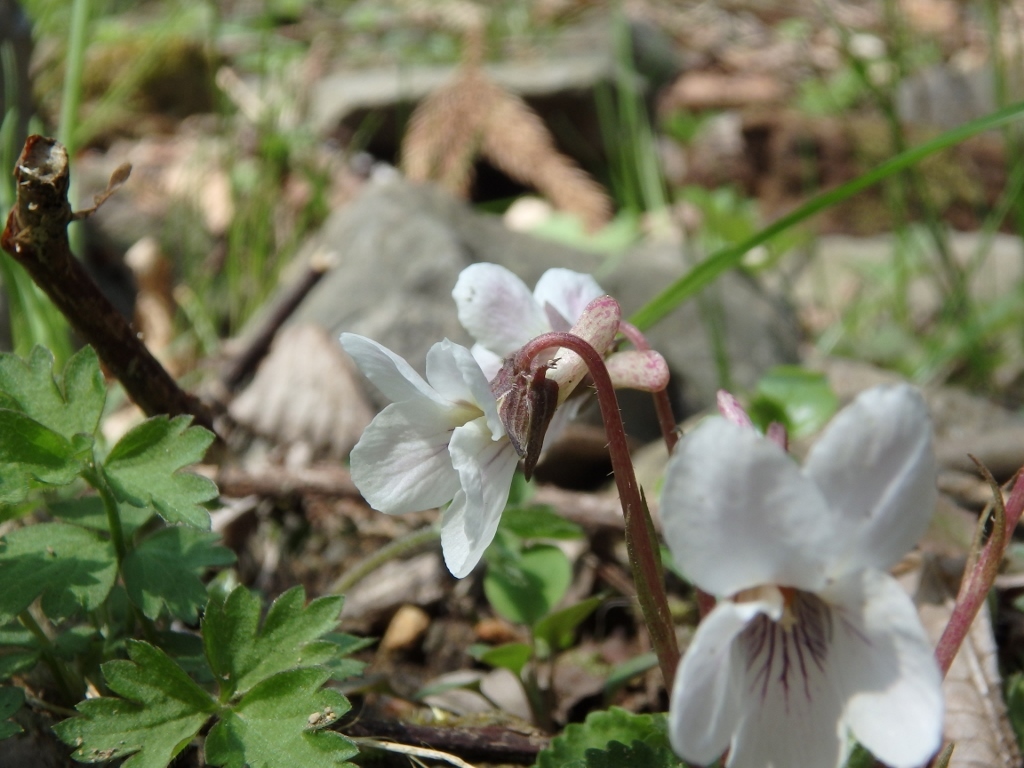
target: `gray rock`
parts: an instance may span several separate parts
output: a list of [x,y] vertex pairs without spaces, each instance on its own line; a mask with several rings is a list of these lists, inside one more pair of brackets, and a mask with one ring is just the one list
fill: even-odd
[[[461,270],[473,262],[493,262],[507,267],[532,286],[546,269],[557,266],[598,274],[603,261],[600,256],[507,230],[498,218],[476,212],[437,189],[395,181],[369,188],[355,201],[331,216],[305,253],[332,250],[337,263],[299,307],[290,322],[316,322],[335,336],[346,330],[371,337],[401,355],[422,372],[429,345],[445,337],[464,344],[471,341],[458,322],[451,291]],[[732,386],[751,387],[767,367],[796,360],[799,335],[792,311],[766,294],[755,281],[730,272],[714,286],[720,306],[724,343],[732,368]],[[651,344],[665,355],[674,373],[673,394],[685,413],[713,403],[718,381],[711,344],[696,303],[688,301],[648,332]],[[646,246],[627,252],[610,272],[598,276],[602,286],[618,299],[627,315],[643,305],[686,271],[678,247]],[[639,438],[657,435],[656,427],[649,423],[630,427]]]

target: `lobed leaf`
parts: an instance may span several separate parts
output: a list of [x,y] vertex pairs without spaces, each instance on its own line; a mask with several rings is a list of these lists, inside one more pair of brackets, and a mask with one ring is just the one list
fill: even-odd
[[217,709],[217,703],[162,651],[145,642],[129,640],[127,644],[129,659],[106,662],[101,668],[110,689],[124,698],[104,697],[82,701],[77,707],[80,714],[55,725],[54,729],[64,742],[76,747],[73,757],[81,762],[97,762],[130,756],[122,768],[164,768],[194,737]]
[[565,768],[569,766],[588,766],[588,750],[605,751],[614,742],[634,745],[638,741],[645,743],[658,753],[667,750],[671,755],[671,748],[668,738],[666,714],[635,714],[617,707],[613,707],[608,710],[593,712],[581,723],[569,724],[561,734],[552,739],[548,747],[537,756],[536,768]]
[[343,603],[342,597],[321,597],[305,605],[305,593],[301,586],[290,589],[273,602],[261,627],[259,623],[261,600],[244,587],[236,587],[221,605],[211,604],[204,615],[202,631],[208,659],[215,675],[231,693],[244,693],[262,681],[282,671],[326,664],[338,656],[339,646],[323,637],[336,628]]
[[69,359],[65,366],[60,382],[56,381],[53,374],[54,357],[48,350],[36,345],[25,360],[9,352],[0,355],[0,405],[19,411],[70,441],[76,434],[94,435],[106,400],[106,389],[96,354],[91,347],[84,347]]
[[157,619],[165,608],[174,617],[193,624],[198,616],[198,609],[207,602],[207,591],[200,578],[206,568],[233,564],[235,559],[234,552],[219,545],[220,535],[186,527],[173,526],[161,529],[149,535],[128,553],[122,564],[122,574],[129,599],[150,619]]
[[328,768],[352,765],[346,761],[359,751],[351,742],[339,733],[321,729],[332,723],[349,709],[349,703],[338,691],[320,688],[331,676],[326,668],[303,668],[282,672],[260,681],[212,727],[205,743],[205,756],[209,763],[227,768],[271,768],[297,766],[304,768]]
[[617,741],[610,742],[605,749],[590,748],[586,750],[584,759],[575,761],[564,768],[634,768],[639,765],[648,768],[685,768],[685,763],[673,753],[671,749],[664,745],[653,746],[643,741],[636,740],[629,746]]
[[21,412],[6,408],[0,408],[0,503],[13,504],[22,501],[32,489],[41,485],[63,486],[73,481],[83,467],[84,454],[90,445],[81,438],[70,440]]
[[204,530],[210,527],[209,513],[200,504],[216,497],[218,492],[215,484],[209,479],[179,470],[201,460],[215,436],[202,427],[189,427],[191,416],[180,416],[173,419],[158,416],[146,420],[124,435],[111,451],[104,464],[103,470],[117,498],[139,507],[152,505],[167,522],[187,524]]
[[95,533],[79,527],[62,523],[42,523],[13,531],[0,539],[0,583],[5,586],[0,592],[0,623],[5,623],[29,606],[37,597],[42,596],[42,610],[51,618],[57,620],[70,616],[78,609],[93,610],[103,603],[113,586],[117,573],[117,558],[113,545]]

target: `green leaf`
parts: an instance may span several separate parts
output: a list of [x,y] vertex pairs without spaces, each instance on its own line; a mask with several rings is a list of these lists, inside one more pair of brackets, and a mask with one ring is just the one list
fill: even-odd
[[549,507],[541,506],[523,508],[508,508],[503,512],[500,522],[500,527],[511,532],[521,539],[546,539],[569,540],[582,538],[584,534],[581,526],[560,516]]
[[158,619],[165,606],[172,616],[193,624],[198,616],[198,609],[207,602],[207,592],[200,578],[206,568],[233,564],[235,559],[234,552],[219,545],[220,535],[181,526],[174,526],[161,529],[149,535],[127,554],[122,565],[123,578],[129,598],[150,619]]
[[57,620],[71,616],[79,607],[89,612],[101,605],[112,588],[117,572],[117,560],[113,545],[93,532],[63,523],[42,523],[13,531],[4,537],[0,546],[0,622],[8,621],[30,605],[38,596],[42,595],[42,610],[51,618]]
[[338,691],[320,688],[330,677],[329,671],[322,668],[306,668],[282,672],[262,681],[251,689],[210,731],[205,744],[205,756],[208,763],[229,768],[289,768],[293,766],[304,768],[327,768],[352,765],[346,760],[357,754],[358,749],[340,733],[321,729],[333,722],[350,708],[347,700]]
[[69,440],[35,420],[17,410],[0,408],[0,503],[13,504],[22,501],[31,489],[40,485],[63,486],[73,481],[83,467],[83,454],[90,446],[82,444],[81,439]]
[[61,382],[55,381],[53,374],[54,357],[43,347],[35,346],[26,361],[9,353],[0,354],[0,390],[3,406],[18,410],[69,440],[78,434],[94,435],[105,403],[106,391],[97,356],[91,347],[85,347],[69,359],[64,369]]
[[471,655],[479,661],[493,667],[508,669],[518,676],[525,665],[533,656],[533,650],[529,644],[523,643],[507,643],[495,647],[483,646],[477,649],[471,648]]
[[57,723],[53,728],[64,742],[77,748],[72,757],[83,762],[95,762],[130,756],[122,768],[164,768],[193,738],[217,709],[217,703],[161,650],[141,641],[127,641],[129,659],[106,662],[101,668],[110,689],[124,698],[106,697],[87,700],[76,705],[80,715]]
[[261,628],[259,622],[261,606],[259,598],[244,587],[236,587],[221,606],[212,602],[204,614],[202,629],[207,656],[214,674],[228,691],[244,693],[262,681],[282,671],[326,664],[338,654],[338,645],[322,638],[336,628],[344,598],[333,596],[316,599],[305,606],[305,592],[300,586],[283,593],[271,606]]
[[804,369],[797,366],[777,366],[762,377],[757,385],[755,395],[750,404],[750,415],[753,422],[764,431],[773,420],[783,424],[791,438],[798,438],[813,434],[823,427],[836,412],[839,402],[824,374]]
[[559,611],[550,614],[540,619],[534,627],[533,632],[536,639],[544,642],[551,651],[558,651],[568,647],[572,644],[576,629],[601,603],[604,597],[594,596]]
[[571,581],[572,566],[565,554],[559,548],[549,545],[536,545],[523,550],[517,561],[506,560],[498,567],[490,562],[484,581],[485,594],[495,611],[508,620],[532,626],[552,609],[564,595]]
[[[74,499],[56,500],[48,503],[47,508],[51,514],[67,522],[98,531],[109,532],[109,523],[104,503],[100,497],[94,495]],[[139,507],[126,503],[122,503],[117,506],[123,532],[128,538],[155,514],[153,507]]]
[[617,741],[610,742],[604,750],[593,748],[587,749],[581,765],[585,768],[634,768],[639,765],[648,768],[678,768],[686,765],[670,749],[662,745],[654,746],[635,739],[629,747]]
[[216,497],[218,492],[215,484],[207,478],[178,470],[200,461],[215,437],[212,433],[200,427],[189,427],[191,416],[180,416],[173,419],[158,415],[143,422],[124,435],[111,451],[104,464],[104,472],[118,499],[140,507],[152,505],[167,522],[188,524],[201,529],[210,529],[209,513],[200,504]]
[[24,702],[24,691],[18,687],[0,687],[0,739],[5,739],[15,734],[22,732],[21,726],[9,720],[21,707]]
[[351,654],[377,643],[374,637],[364,638],[342,633],[331,632],[323,636],[323,640],[331,643],[335,646],[334,657],[326,662],[325,666],[331,671],[332,680],[343,681],[360,675],[366,666],[366,663],[352,658],[348,658]]
[[[582,724],[577,723],[568,725],[561,734],[552,739],[548,747],[538,755],[536,768],[565,768],[572,765],[587,766],[587,750],[605,751],[612,742],[632,745],[638,741],[650,746],[657,755],[664,750],[671,752],[667,731],[667,720],[665,714],[635,714],[617,707],[613,707],[608,710],[592,712]],[[678,761],[669,765],[685,765]],[[645,762],[634,764],[648,766]]]

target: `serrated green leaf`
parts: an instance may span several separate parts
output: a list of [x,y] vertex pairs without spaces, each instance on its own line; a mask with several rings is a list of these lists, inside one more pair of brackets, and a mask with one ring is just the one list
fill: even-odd
[[42,610],[51,618],[57,620],[71,616],[78,607],[88,611],[101,605],[112,588],[117,572],[117,559],[113,545],[95,533],[79,527],[61,523],[43,523],[15,530],[5,536],[0,546],[0,622],[8,621],[30,605],[37,597],[42,596]]
[[335,646],[332,659],[325,662],[325,666],[329,669],[333,680],[342,681],[355,677],[361,674],[366,666],[365,662],[350,658],[349,655],[372,645],[377,641],[374,637],[363,638],[343,633],[330,632],[323,636],[323,640]]
[[477,652],[472,653],[473,657],[480,661],[493,667],[508,669],[518,676],[525,665],[533,656],[533,648],[527,643],[506,643],[495,647],[483,647]]
[[24,702],[24,691],[17,687],[0,687],[0,739],[5,739],[15,734],[22,732],[21,726],[9,720],[22,706]]
[[674,754],[671,749],[661,745],[653,746],[643,741],[634,740],[629,747],[618,741],[609,742],[606,749],[591,748],[586,750],[582,765],[586,768],[635,768],[639,766],[646,768],[678,768],[686,764]]
[[552,651],[558,651],[568,647],[572,643],[577,626],[589,616],[599,606],[603,599],[599,596],[594,596],[556,612],[548,614],[539,620],[534,627],[533,632],[536,639],[542,641]]
[[165,606],[173,617],[192,623],[198,618],[198,609],[206,603],[207,592],[199,577],[207,567],[231,565],[235,559],[234,552],[219,544],[220,535],[180,526],[170,526],[150,534],[128,553],[122,564],[122,574],[129,598],[150,619],[158,619]]
[[503,561],[500,567],[494,567],[494,562],[489,562],[484,582],[485,593],[494,610],[508,620],[532,626],[552,609],[564,595],[571,581],[572,566],[565,554],[556,547],[548,545],[536,545],[523,550],[515,560],[510,559]]
[[215,675],[231,693],[243,693],[274,674],[287,670],[325,664],[337,656],[338,646],[321,638],[336,628],[343,603],[343,597],[320,597],[305,606],[305,590],[298,586],[282,594],[271,606],[261,628],[259,622],[261,604],[259,599],[243,586],[234,589],[222,605],[211,603],[204,615],[202,629],[207,655]]
[[89,446],[68,439],[21,412],[0,407],[0,503],[13,504],[22,501],[31,489],[40,485],[65,485],[73,481],[83,467],[84,450]]
[[290,768],[295,765],[304,768],[333,768],[352,765],[346,761],[358,753],[358,749],[341,734],[321,728],[333,722],[350,708],[347,700],[338,691],[320,688],[330,677],[330,673],[321,667],[285,671],[265,679],[251,689],[211,730],[205,741],[205,755],[208,763],[227,768]]
[[202,427],[188,427],[192,417],[182,415],[171,420],[164,416],[158,416],[146,420],[124,435],[111,451],[104,464],[104,472],[118,499],[142,507],[152,505],[167,522],[187,524],[205,530],[210,528],[209,513],[200,504],[216,497],[218,492],[215,484],[207,478],[179,470],[201,460],[215,436]]
[[[109,532],[109,523],[104,504],[99,496],[86,496],[81,498],[52,501],[46,505],[51,514],[68,522],[98,531]],[[118,504],[118,511],[122,529],[126,537],[130,537],[136,530],[147,522],[156,513],[152,507],[139,507],[126,503]]]
[[560,516],[549,507],[543,506],[534,506],[525,508],[508,508],[503,513],[499,524],[501,528],[511,532],[521,539],[544,539],[573,540],[582,538],[584,534],[582,527]]
[[613,740],[625,744],[631,744],[635,741],[642,741],[656,750],[667,749],[671,752],[667,729],[667,720],[665,714],[635,714],[617,707],[613,707],[608,710],[592,712],[582,724],[578,723],[568,725],[561,734],[552,739],[548,747],[539,753],[536,768],[564,768],[577,762],[585,766],[588,749],[605,750]]
[[72,757],[82,762],[95,762],[130,756],[122,768],[164,768],[193,738],[217,709],[217,703],[161,650],[141,641],[128,641],[127,648],[129,659],[106,662],[101,668],[110,689],[124,698],[104,697],[83,701],[77,707],[80,715],[60,722],[53,728],[64,742],[77,748]]
[[85,347],[70,358],[65,366],[60,382],[55,381],[53,373],[54,358],[46,348],[35,346],[26,361],[10,353],[0,354],[0,390],[3,394],[4,406],[17,409],[70,441],[77,434],[94,435],[105,403],[106,390],[96,354],[90,347]]

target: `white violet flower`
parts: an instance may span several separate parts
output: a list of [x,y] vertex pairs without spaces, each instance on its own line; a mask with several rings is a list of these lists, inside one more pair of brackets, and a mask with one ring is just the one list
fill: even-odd
[[939,669],[911,599],[887,571],[920,539],[936,503],[936,469],[929,416],[921,396],[907,385],[869,389],[837,415],[810,452],[802,469],[774,442],[722,418],[707,419],[681,440],[668,466],[661,508],[665,537],[676,563],[695,585],[719,600],[700,624],[680,664],[671,694],[670,735],[674,749],[687,761],[710,765],[728,749],[727,768],[826,768],[843,765],[853,737],[888,766],[907,768],[924,764],[941,745],[943,702]]
[[426,358],[426,382],[407,362],[375,341],[347,332],[341,336],[341,344],[371,382],[393,402],[374,418],[351,453],[352,479],[369,504],[381,512],[397,514],[428,509],[450,503],[441,514],[441,542],[446,564],[455,577],[462,578],[472,570],[494,537],[519,458],[505,434],[488,381],[468,349],[445,339],[431,347]]
[[490,380],[497,374],[503,359],[511,355],[532,339],[550,331],[568,332],[592,301],[605,293],[592,276],[562,268],[549,269],[541,276],[532,294],[521,279],[505,267],[490,263],[478,263],[465,268],[460,274],[452,293],[458,309],[458,320],[477,342],[471,350]]

